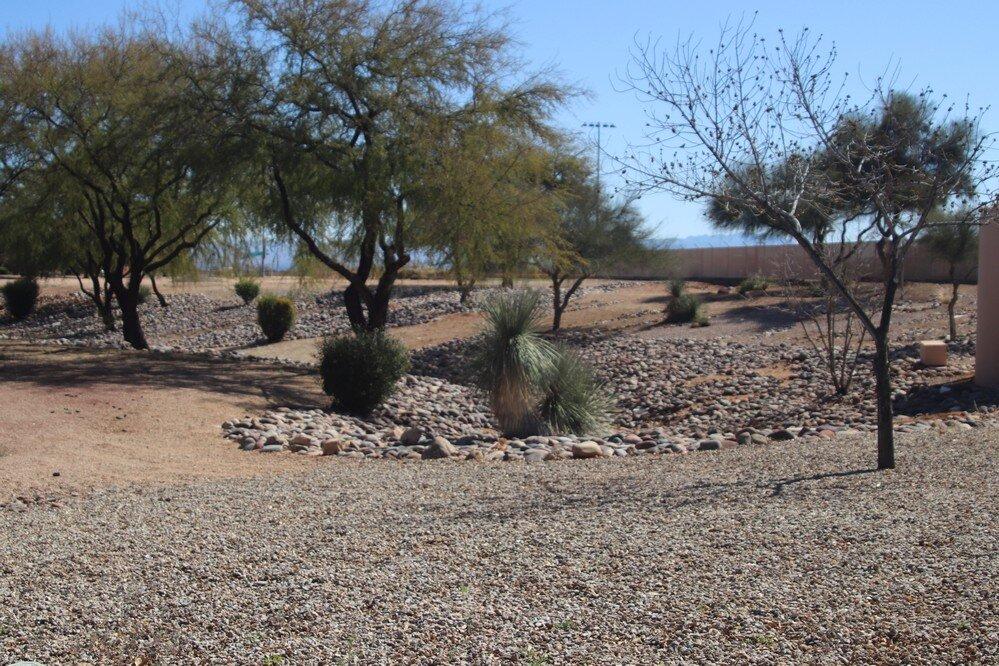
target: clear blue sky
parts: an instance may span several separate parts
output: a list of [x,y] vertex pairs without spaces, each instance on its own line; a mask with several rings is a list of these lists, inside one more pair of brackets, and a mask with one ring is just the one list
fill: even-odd
[[[620,0],[613,2],[594,0],[483,0],[487,8],[509,8],[518,38],[524,43],[528,57],[539,65],[556,65],[567,80],[591,90],[592,98],[578,100],[558,118],[565,127],[576,130],[584,121],[610,121],[618,126],[606,134],[606,150],[618,155],[628,143],[640,141],[644,122],[642,109],[633,97],[615,91],[615,71],[623,71],[634,36],[654,35],[672,41],[679,33],[715,38],[720,22],[758,9],[757,28],[764,33],[775,33],[778,26],[793,33],[805,25],[837,43],[840,67],[854,75],[873,77],[893,58],[900,63],[902,79],[919,87],[929,85],[955,99],[970,95],[972,104],[994,107],[986,114],[985,130],[999,130],[999,55],[995,46],[999,17],[999,4],[991,1],[950,0],[946,2],[923,0],[847,0],[812,2],[797,0],[759,0],[754,4],[729,0]],[[58,29],[74,25],[92,25],[114,19],[123,7],[140,5],[134,0],[7,0],[0,5],[0,31],[50,25]],[[679,237],[710,232],[699,205],[677,202],[666,196],[643,198],[640,205],[659,236]],[[167,0],[190,16],[204,8],[209,0]]]

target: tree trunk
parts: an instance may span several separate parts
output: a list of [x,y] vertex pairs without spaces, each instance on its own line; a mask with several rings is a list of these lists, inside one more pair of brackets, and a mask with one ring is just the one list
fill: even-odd
[[343,297],[351,328],[356,331],[374,331],[384,329],[387,323],[392,284],[398,269],[392,269],[393,276],[387,277],[385,273],[380,281],[378,289],[373,290],[366,285],[349,284],[343,293]]
[[474,287],[475,281],[473,280],[465,282],[459,280],[457,283],[459,291],[459,301],[461,305],[465,305],[467,302]]
[[554,275],[551,278],[552,283],[553,301],[553,321],[551,329],[552,332],[558,332],[561,326],[562,315],[564,310],[561,293],[561,286],[564,278],[560,278]]
[[873,366],[876,387],[875,396],[877,413],[878,469],[893,469],[895,465],[895,459],[891,376],[888,337],[886,333],[882,333],[875,341],[876,349]]
[[145,337],[138,311],[140,279],[130,278],[127,286],[120,276],[113,279],[112,285],[121,311],[123,339],[136,349],[148,349],[149,345]]
[[105,294],[105,296],[97,306],[98,311],[105,329],[105,331],[111,332],[115,331],[116,327],[112,301],[109,294]]
[[109,284],[106,279],[102,288],[100,278],[100,270],[91,268],[87,271],[92,287],[91,291],[87,291],[83,286],[82,280],[78,274],[77,277],[82,291],[91,298],[100,317],[104,326],[105,331],[111,332],[115,330],[115,320],[113,308],[112,292]]
[[955,341],[957,337],[956,310],[956,306],[959,298],[959,284],[955,281],[952,286],[952,294],[948,304],[949,330],[951,341]]
[[161,307],[165,308],[168,307],[168,302],[158,289],[154,275],[150,274],[149,278],[152,290],[157,298]]

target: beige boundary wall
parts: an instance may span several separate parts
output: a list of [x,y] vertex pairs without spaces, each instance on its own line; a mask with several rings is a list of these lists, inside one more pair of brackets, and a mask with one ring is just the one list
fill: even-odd
[[978,290],[978,309],[976,363],[976,382],[984,387],[999,388],[999,222],[995,222],[983,228],[980,243],[980,278]]
[[[671,277],[712,280],[738,280],[758,274],[775,278],[809,279],[817,275],[814,264],[798,245],[760,246],[676,249],[669,251],[675,267],[672,275],[650,275],[640,267],[619,267],[614,277],[658,278]],[[917,246],[911,249],[905,265],[905,279],[915,281],[944,282],[948,280],[948,268],[946,264],[932,257],[922,248]],[[873,244],[866,244],[858,251],[857,268],[868,275],[875,275],[876,258]],[[976,280],[974,271],[970,271],[972,283]]]

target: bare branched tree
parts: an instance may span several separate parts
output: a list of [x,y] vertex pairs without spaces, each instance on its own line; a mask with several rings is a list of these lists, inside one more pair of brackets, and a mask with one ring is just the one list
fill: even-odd
[[[995,170],[982,159],[993,138],[979,132],[980,113],[965,105],[958,109],[924,91],[914,95],[895,92],[895,75],[880,76],[869,88],[869,96],[859,103],[849,93],[848,78],[834,76],[836,51],[805,30],[793,39],[781,33],[772,41],[754,32],[751,21],[723,26],[717,43],[709,47],[691,38],[666,48],[656,41],[637,43],[623,81],[648,106],[648,143],[634,148],[624,160],[628,178],[645,191],[665,191],[687,200],[701,200],[751,214],[764,226],[800,245],[824,277],[846,302],[873,342],[878,420],[878,468],[895,466],[889,339],[893,305],[901,281],[904,262],[916,239],[932,224],[932,211],[954,205],[981,206],[990,196],[984,190]],[[880,304],[870,314],[853,288],[833,269],[833,260],[816,240],[806,218],[817,211],[840,228],[850,244],[875,243],[880,271]]]

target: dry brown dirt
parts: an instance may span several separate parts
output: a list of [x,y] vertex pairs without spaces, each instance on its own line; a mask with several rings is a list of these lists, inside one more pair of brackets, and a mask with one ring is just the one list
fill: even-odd
[[289,456],[270,458],[246,455],[220,441],[221,421],[277,405],[325,403],[313,380],[300,371],[251,363],[117,351],[75,350],[0,342],[0,502],[14,495],[31,496],[36,493],[63,493],[110,485],[232,477],[306,469],[306,461]]

